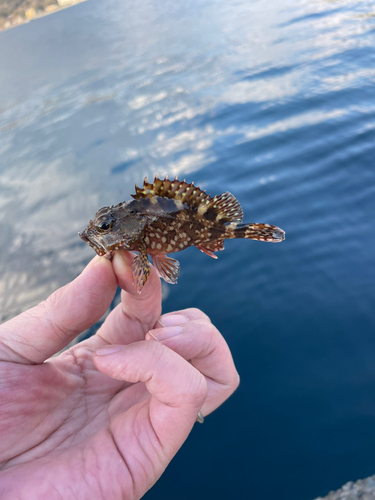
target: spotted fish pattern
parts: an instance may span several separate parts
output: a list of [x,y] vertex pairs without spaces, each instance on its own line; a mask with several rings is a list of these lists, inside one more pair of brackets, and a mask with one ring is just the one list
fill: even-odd
[[243,213],[240,203],[232,194],[228,192],[212,197],[192,183],[177,180],[160,179],[156,176],[152,183],[148,183],[145,177],[142,189],[136,185],[134,199],[114,206],[101,208],[79,236],[101,256],[112,257],[113,251],[118,249],[133,250],[139,252],[132,264],[133,281],[139,294],[150,275],[149,254],[160,277],[169,283],[176,284],[181,266],[178,261],[165,255],[181,251],[190,246],[196,246],[199,250],[216,259],[215,252],[224,250],[224,239],[243,238],[268,242],[281,242],[286,238],[283,230],[273,225],[257,223],[242,224]]

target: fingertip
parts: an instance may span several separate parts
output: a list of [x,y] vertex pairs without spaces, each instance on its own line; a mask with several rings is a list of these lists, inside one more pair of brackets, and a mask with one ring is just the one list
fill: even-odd
[[178,324],[185,323],[189,321],[201,320],[206,322],[211,323],[210,319],[204,312],[197,308],[188,308],[181,310],[175,311],[171,313],[167,313],[160,317],[157,321],[162,327],[171,326]]
[[94,364],[99,371],[112,377],[115,372],[117,373],[119,366],[121,366],[122,352],[127,346],[123,345],[108,345],[98,349],[94,352],[92,357]]
[[87,265],[83,270],[81,274],[84,275],[90,274],[103,273],[112,277],[114,276],[113,267],[111,261],[106,258],[96,255]]
[[130,292],[136,291],[133,282],[131,264],[134,258],[135,257],[133,253],[123,250],[117,250],[114,253],[112,264],[113,262],[113,268],[118,282],[121,288],[126,290]]
[[[85,270],[89,269],[100,263],[101,263],[102,259],[103,258],[98,255],[95,255],[92,259],[87,265],[85,268]],[[107,260],[109,259],[104,259]]]
[[184,329],[182,325],[175,325],[177,326],[172,326],[164,328],[151,330],[146,334],[146,340],[149,335],[148,340],[153,339],[157,341],[161,341],[169,339],[177,336],[182,334]]
[[131,270],[131,264],[135,256],[133,252],[130,252],[125,250],[119,249],[114,252],[113,257],[113,263],[114,265],[118,270],[123,272],[129,269]]
[[149,340],[158,341],[158,339],[151,330],[146,334],[145,339],[146,340],[151,341]]
[[103,257],[95,256],[89,263],[85,268],[78,279],[83,285],[87,280],[91,283],[98,289],[104,288],[105,289],[108,287],[115,290],[117,285],[117,281],[111,261]]
[[128,272],[131,272],[131,264],[135,256],[134,254],[128,251],[122,250],[116,250],[113,255],[113,259],[112,261],[116,275],[121,276]]

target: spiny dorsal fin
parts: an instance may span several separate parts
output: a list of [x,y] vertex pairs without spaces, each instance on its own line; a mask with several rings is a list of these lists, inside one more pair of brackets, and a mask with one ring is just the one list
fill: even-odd
[[198,208],[203,204],[207,207],[213,200],[213,198],[206,194],[206,192],[195,186],[194,183],[189,184],[184,181],[178,181],[177,177],[173,180],[168,180],[167,175],[163,181],[156,176],[152,184],[147,182],[147,178],[144,179],[143,188],[139,188],[136,184],[135,186],[136,194],[131,196],[135,199],[145,198],[147,197],[151,198],[157,196],[170,199],[179,200],[183,203],[185,203],[190,207]]
[[152,198],[156,196],[177,200],[179,200],[188,206],[197,208],[200,215],[209,215],[209,218],[223,223],[230,222],[241,223],[243,218],[243,213],[241,205],[238,201],[231,193],[227,192],[217,196],[212,197],[208,195],[198,187],[194,186],[194,183],[188,184],[185,180],[181,182],[176,178],[170,181],[166,176],[164,180],[159,179],[156,174],[153,184],[148,183],[146,177],[144,180],[143,188],[140,188],[135,184],[136,194],[131,196],[135,199],[146,198]]

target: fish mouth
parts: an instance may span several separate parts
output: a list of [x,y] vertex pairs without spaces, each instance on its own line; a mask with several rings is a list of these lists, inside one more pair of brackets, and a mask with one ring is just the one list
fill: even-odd
[[93,235],[89,233],[89,232],[86,228],[82,233],[78,233],[80,238],[87,244],[94,249],[96,253],[100,256],[104,256],[107,252],[107,250],[103,244]]
[[285,240],[285,232],[281,229],[277,227],[276,226],[272,233],[272,236],[276,242],[280,242],[284,240]]

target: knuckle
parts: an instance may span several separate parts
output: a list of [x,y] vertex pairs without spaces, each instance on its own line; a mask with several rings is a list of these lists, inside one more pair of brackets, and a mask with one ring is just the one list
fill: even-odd
[[221,340],[224,340],[217,328],[211,323],[208,323],[204,321],[200,320],[200,321],[195,322],[195,327],[201,338],[205,341],[205,345],[208,345],[212,347],[220,345]]
[[239,387],[240,383],[240,377],[236,369],[235,371],[234,378],[232,383],[233,391],[234,391]]
[[196,319],[191,321],[185,326],[191,331],[200,332],[204,333],[205,336],[209,336],[209,337],[217,335],[219,333],[217,329],[212,323],[208,323],[208,322],[202,319]]
[[219,332],[215,326],[211,323],[206,323],[204,326],[204,327],[206,331],[205,333],[209,335],[211,337],[215,337],[219,334],[220,336]]
[[188,308],[181,311],[186,314],[192,321],[195,320],[204,320],[211,323],[210,319],[204,312],[197,308]]
[[66,288],[66,286],[64,286],[56,290],[44,301],[39,304],[40,305],[47,310],[54,308],[59,305],[59,303],[63,300]]
[[57,321],[53,316],[53,311],[57,309],[62,298],[63,292],[63,288],[56,291],[45,300],[40,303],[32,312],[36,320],[43,321],[46,325],[56,336],[62,340],[64,340],[72,334],[79,333],[79,332],[64,325],[63,325],[61,321]]

